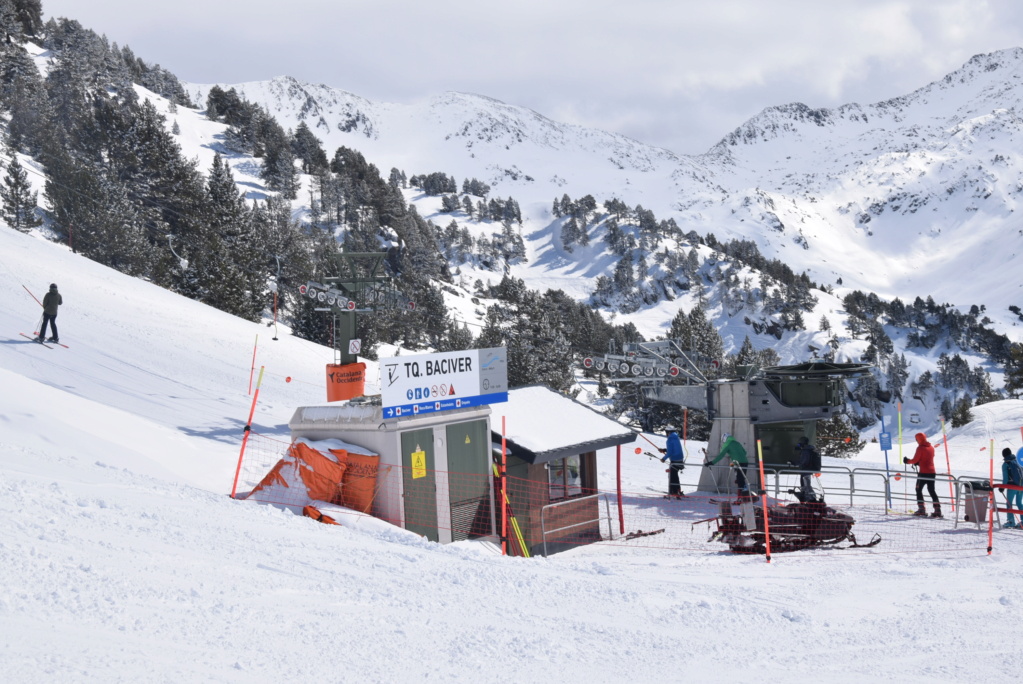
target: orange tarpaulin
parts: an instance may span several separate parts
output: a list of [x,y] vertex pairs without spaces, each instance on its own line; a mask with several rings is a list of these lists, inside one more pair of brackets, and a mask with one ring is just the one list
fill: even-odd
[[330,453],[342,461],[346,462],[347,466],[343,476],[342,505],[357,511],[370,514],[375,495],[379,462],[379,455],[364,455],[337,449],[329,449]]
[[[307,493],[306,499],[317,500],[344,506],[342,494],[344,476],[347,469],[347,464],[344,459],[335,454],[337,461],[300,442],[291,445],[287,455],[279,461],[246,498],[266,499],[256,494],[277,487],[290,488],[298,484],[295,477],[296,473]],[[348,454],[344,450],[339,450],[341,454]],[[294,497],[301,497],[296,491]],[[281,498],[275,495],[274,499]]]

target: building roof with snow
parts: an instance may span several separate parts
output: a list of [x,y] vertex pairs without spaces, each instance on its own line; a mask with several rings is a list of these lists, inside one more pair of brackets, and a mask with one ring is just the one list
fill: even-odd
[[500,442],[503,418],[505,423],[507,445],[509,453],[530,463],[541,463],[631,442],[636,439],[636,433],[617,422],[581,403],[543,386],[536,385],[509,390],[507,402],[492,404],[491,427],[495,442]]

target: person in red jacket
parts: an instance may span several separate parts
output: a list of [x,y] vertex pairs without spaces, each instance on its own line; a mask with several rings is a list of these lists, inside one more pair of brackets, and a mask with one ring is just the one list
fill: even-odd
[[912,459],[903,458],[905,464],[917,466],[919,471],[916,486],[916,497],[919,509],[913,515],[920,516],[927,516],[923,498],[923,488],[927,487],[933,503],[934,510],[930,517],[937,518],[943,518],[938,497],[935,487],[934,447],[928,442],[925,434],[918,432],[915,436],[918,446]]

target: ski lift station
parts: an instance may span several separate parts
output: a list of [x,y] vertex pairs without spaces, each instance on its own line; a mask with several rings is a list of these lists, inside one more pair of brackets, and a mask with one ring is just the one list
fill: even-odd
[[[536,386],[507,390],[505,349],[500,348],[381,359],[381,401],[358,401],[297,408],[289,424],[293,442],[313,446],[342,444],[349,453],[372,454],[378,457],[371,494],[362,511],[443,544],[472,538],[499,542],[505,529],[509,552],[521,555],[549,553],[600,538],[598,506],[610,506],[598,492],[596,450],[635,441],[635,433],[600,413],[545,387]],[[503,485],[510,506],[509,521],[502,520],[501,489]],[[507,453],[507,477],[497,477],[501,453]],[[339,449],[319,449],[320,454],[339,453]],[[308,458],[302,466],[315,469]]]

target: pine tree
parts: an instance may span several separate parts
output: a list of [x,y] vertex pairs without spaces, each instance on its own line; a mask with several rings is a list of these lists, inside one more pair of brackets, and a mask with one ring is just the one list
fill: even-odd
[[[295,130],[292,142],[292,151],[295,157],[301,160],[303,172],[309,174],[314,174],[327,169],[329,165],[327,157],[318,138],[312,132],[303,120]],[[394,171],[392,169],[392,181]]]
[[956,403],[951,420],[951,426],[954,428],[962,427],[972,422],[973,416],[972,411],[973,403],[971,397],[967,393],[960,401]]
[[17,156],[12,150],[8,150],[11,160],[6,174],[0,187],[0,199],[2,199],[2,216],[10,227],[23,232],[28,232],[31,228],[41,225],[42,221],[37,215],[37,203],[38,193],[33,191],[27,177],[27,173],[18,161]]
[[204,301],[213,306],[250,320],[257,320],[263,307],[263,291],[266,281],[265,259],[260,258],[259,247],[252,238],[253,228],[252,216],[239,192],[230,169],[223,161],[219,154],[215,155],[206,189],[208,205],[207,222],[207,246],[212,252],[196,256],[207,266]]
[[861,440],[859,433],[849,422],[845,416],[837,414],[826,420],[818,420],[816,424],[817,438],[817,446],[821,455],[836,458],[849,458],[859,453],[866,444],[866,440]]
[[1023,345],[1017,343],[1010,346],[1009,358],[1005,365],[1005,390],[1012,398],[1019,398],[1023,392]]

